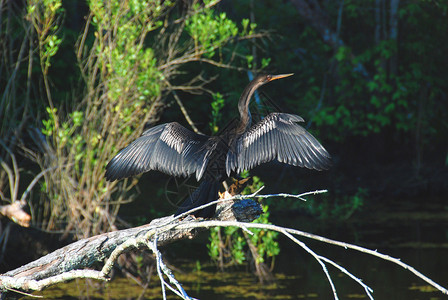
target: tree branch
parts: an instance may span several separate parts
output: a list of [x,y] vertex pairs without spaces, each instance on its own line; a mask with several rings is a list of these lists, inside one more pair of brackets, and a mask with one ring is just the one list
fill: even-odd
[[[163,298],[166,299],[166,287],[183,299],[191,299],[175,278],[163,261],[158,246],[170,243],[183,238],[193,238],[199,231],[214,227],[237,227],[248,231],[253,228],[276,231],[283,234],[310,254],[319,262],[330,284],[333,293],[334,299],[338,299],[337,292],[326,264],[330,264],[347,275],[363,287],[368,297],[372,299],[372,289],[347,270],[332,260],[316,253],[303,242],[297,239],[296,235],[368,254],[394,263],[413,273],[443,293],[448,295],[448,290],[400,260],[378,252],[348,243],[342,242],[294,229],[282,227],[270,224],[248,223],[259,217],[262,212],[260,205],[254,201],[246,198],[257,198],[293,196],[302,199],[303,195],[315,194],[323,191],[310,192],[299,195],[276,194],[268,195],[257,195],[261,189],[250,195],[244,196],[239,195],[215,201],[192,210],[176,217],[170,216],[154,220],[149,224],[134,228],[107,233],[79,241],[60,249],[24,266],[0,276],[0,288],[3,292],[2,297],[7,290],[32,291],[40,290],[53,284],[77,278],[89,278],[101,280],[109,280],[110,273],[115,262],[121,254],[137,248],[146,247],[153,251],[156,258],[157,268],[163,291]],[[189,215],[193,211],[201,209],[218,202],[215,220],[196,219]],[[102,271],[81,268],[87,268],[98,262],[104,263]],[[237,202],[232,201],[237,199],[244,199]],[[170,283],[165,280],[164,275],[168,278]]]
[[[155,219],[149,224],[138,227],[106,233],[77,241],[28,264],[6,273],[0,276],[0,289],[3,296],[7,290],[18,290],[28,292],[41,290],[53,284],[79,278],[91,278],[101,280],[109,280],[109,275],[115,262],[121,254],[139,248],[147,246],[147,241],[153,239],[156,235],[158,245],[164,245],[185,238],[194,238],[203,228],[177,229],[176,225],[191,223],[200,223],[202,219],[196,219],[184,214],[175,217],[171,216]],[[251,221],[257,219],[262,212],[261,205],[252,200],[245,200],[234,202],[235,198],[224,200],[217,200],[218,204],[217,211],[215,218],[222,221],[226,220]],[[105,263],[101,271],[93,270],[84,270],[98,263]],[[188,214],[195,210],[202,209],[199,207],[185,214]]]

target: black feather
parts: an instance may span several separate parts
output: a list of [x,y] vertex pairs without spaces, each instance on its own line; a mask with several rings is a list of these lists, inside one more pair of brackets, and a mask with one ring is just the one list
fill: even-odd
[[227,175],[230,176],[231,171],[240,172],[244,170],[248,170],[263,163],[276,159],[280,162],[312,169],[320,170],[327,169],[331,164],[330,155],[314,137],[301,126],[296,123],[305,121],[300,116],[281,113],[271,113],[240,136],[235,142],[234,148],[238,149],[237,153],[229,152],[226,162]]
[[167,174],[177,176],[187,176],[193,173],[202,174],[200,171],[207,162],[203,160],[207,153],[199,149],[207,142],[208,137],[191,132],[176,122],[172,122],[154,127],[147,130],[137,139],[128,146],[120,151],[106,166],[106,179],[112,181],[128,177],[152,170],[158,170]]
[[[238,107],[240,114],[240,122],[218,137],[210,137],[194,133],[175,122],[164,124],[148,129],[138,138],[128,146],[120,151],[109,163],[106,168],[106,179],[112,181],[135,175],[152,170],[157,170],[173,176],[187,176],[195,173],[197,180],[203,179],[200,186],[185,202],[176,215],[193,208],[217,199],[219,184],[234,172],[238,172],[251,169],[256,166],[276,159],[281,162],[293,165],[319,170],[325,169],[330,166],[330,156],[320,143],[298,123],[304,121],[300,116],[281,113],[272,113],[254,125],[250,127],[250,121],[249,102],[256,89],[265,83],[292,75],[291,73],[281,75],[259,75],[246,88],[241,95]],[[210,217],[214,215],[216,205],[193,213],[196,217]]]

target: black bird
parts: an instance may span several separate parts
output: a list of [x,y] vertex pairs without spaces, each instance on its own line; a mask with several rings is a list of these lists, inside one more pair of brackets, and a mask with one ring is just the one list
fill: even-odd
[[[294,74],[284,74],[280,75],[260,75],[250,82],[241,95],[238,105],[241,120],[232,126],[228,126],[221,135],[212,137],[195,133],[185,128],[176,122],[167,123],[153,127],[143,132],[142,136],[120,151],[108,164],[106,168],[106,179],[112,181],[128,177],[152,170],[158,170],[172,176],[187,176],[195,173],[198,181],[202,180],[200,185],[190,196],[177,211],[177,215],[199,206],[218,199],[218,191],[221,183],[229,177],[232,172],[238,173],[244,170],[249,170],[260,164],[274,160],[296,166],[319,170],[327,169],[330,164],[330,155],[315,138],[297,123],[305,121],[299,116],[283,113],[271,113],[259,122],[252,126],[249,105],[250,99],[257,88],[271,81],[293,75]],[[209,218],[214,216],[216,204],[192,213],[197,217]]]

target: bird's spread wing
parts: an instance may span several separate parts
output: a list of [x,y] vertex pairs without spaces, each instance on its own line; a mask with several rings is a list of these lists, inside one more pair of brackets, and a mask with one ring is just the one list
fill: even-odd
[[111,181],[128,177],[142,173],[151,170],[158,170],[170,175],[177,176],[185,176],[195,173],[198,180],[201,178],[207,164],[209,153],[205,146],[208,140],[207,136],[197,134],[185,128],[176,122],[173,122],[153,127],[143,132],[142,136],[137,139],[128,146],[120,151],[108,164],[106,168],[106,178]]
[[230,148],[226,160],[226,169],[228,176],[233,171],[240,172],[244,170],[249,170],[258,165],[276,159],[280,162],[302,167],[319,170],[326,169],[330,166],[330,155],[318,141],[308,132],[301,126],[296,123],[305,121],[300,116],[282,113],[271,113],[239,137]]

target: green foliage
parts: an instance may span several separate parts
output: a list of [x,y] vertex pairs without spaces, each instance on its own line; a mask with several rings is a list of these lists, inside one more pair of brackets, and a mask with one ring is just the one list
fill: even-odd
[[[279,254],[280,250],[277,239],[279,233],[262,229],[251,229],[252,235],[243,234],[238,228],[230,227],[220,228],[211,228],[208,247],[210,257],[216,262],[221,263],[221,267],[232,265],[239,265],[249,260],[250,254],[255,264],[263,263],[268,259],[272,259]],[[254,192],[263,186],[263,182],[257,176],[252,177],[253,183],[244,190],[242,194],[249,194]],[[268,205],[262,205],[264,212],[254,223],[270,224],[269,217]],[[248,251],[249,243],[251,247],[255,248],[257,253],[256,255]]]
[[224,99],[220,93],[216,93],[211,96],[213,96],[213,100],[211,104],[212,109],[211,112],[212,119],[210,123],[209,124],[210,129],[211,127],[212,134],[218,133],[219,129],[218,124],[220,121],[222,117],[221,110],[224,106],[225,102]]
[[207,246],[209,255],[213,260],[218,261],[220,254],[220,244],[219,233],[220,229],[219,227],[215,227],[210,229],[209,243]]
[[56,35],[60,28],[61,18],[64,11],[61,0],[29,0],[27,3],[27,10],[28,12],[27,17],[33,24],[38,35],[41,65],[43,73],[47,75],[50,64],[50,60],[57,52],[62,39]]
[[[213,63],[216,51],[225,49],[236,38],[246,38],[256,26],[245,21],[242,30],[223,13],[215,13],[214,1],[193,1],[191,5],[181,6],[179,2],[155,0],[146,1],[92,0],[86,3],[89,14],[85,19],[89,21],[85,26],[75,45],[64,46],[75,50],[82,82],[77,78],[72,78],[77,82],[63,83],[70,87],[65,91],[58,91],[58,96],[69,99],[65,107],[63,101],[52,102],[52,94],[55,89],[50,83],[52,74],[49,70],[61,49],[62,37],[68,30],[62,22],[63,10],[61,0],[28,0],[27,17],[35,30],[39,48],[38,52],[48,105],[47,115],[42,122],[42,131],[46,136],[50,150],[45,151],[45,155],[37,156],[37,160],[43,169],[52,168],[56,171],[46,174],[43,190],[49,201],[44,196],[39,204],[39,218],[50,221],[44,222],[47,230],[76,228],[77,237],[85,237],[108,230],[112,226],[121,203],[132,199],[136,195],[129,190],[136,184],[136,180],[108,183],[104,180],[105,165],[118,151],[140,135],[148,120],[156,120],[164,107],[162,97],[171,90],[171,82],[180,74],[179,69],[187,63],[204,59]],[[213,101],[211,125],[216,131],[224,101],[220,94],[216,94]],[[78,84],[82,84],[77,92],[69,90]],[[221,64],[224,57],[218,58]]]
[[201,264],[199,260],[196,260],[194,270],[195,272],[200,273],[202,268]]
[[[257,67],[257,63],[254,59],[254,56],[252,55],[246,55],[247,68],[249,69],[253,69]],[[264,56],[261,60],[261,69],[266,69],[271,61],[271,58],[264,58]]]
[[[425,145],[440,153],[447,135],[446,84],[447,70],[444,50],[447,45],[447,3],[426,1],[399,2],[399,39],[389,39],[389,22],[381,23],[383,33],[379,39],[373,37],[376,27],[373,10],[367,10],[356,1],[344,1],[339,37],[344,41],[343,47],[335,48],[327,44],[313,27],[299,17],[292,3],[261,0],[251,7],[248,0],[232,2],[232,19],[222,11],[229,6],[217,6],[217,1],[193,1],[187,2],[152,0],[148,1],[89,0],[77,13],[67,8],[74,4],[58,0],[28,0],[24,6],[8,5],[1,11],[2,45],[0,119],[2,140],[16,135],[15,129],[41,126],[49,144],[38,161],[43,170],[52,169],[45,177],[39,202],[32,204],[38,216],[35,222],[49,229],[76,228],[80,237],[108,230],[119,208],[120,201],[132,199],[135,194],[130,188],[137,182],[132,180],[109,184],[104,181],[104,168],[109,159],[139,135],[147,122],[158,120],[162,111],[170,104],[163,100],[173,87],[184,86],[183,82],[200,74],[206,78],[218,73],[216,67],[230,64],[248,68],[272,68],[273,72],[295,72],[294,80],[289,81],[288,88],[275,89],[275,100],[288,112],[301,114],[306,119],[312,121],[312,129],[321,140],[345,141],[353,136],[387,137],[387,149],[416,148]],[[226,99],[237,99],[245,83],[234,69],[229,69],[206,88],[222,91],[213,95],[211,106],[196,106],[191,112],[192,121],[209,125],[214,133],[218,132],[221,120],[234,116],[236,111],[222,109]],[[337,207],[312,208],[318,214],[343,218],[361,207],[365,195],[358,191],[354,196],[338,197]],[[247,246],[235,237],[234,261],[245,262]],[[328,15],[332,28],[339,15],[338,6],[325,2],[321,7]],[[90,21],[78,37],[81,28],[73,28],[72,19]],[[251,37],[265,34],[259,28],[270,30],[270,36],[254,42]],[[245,19],[249,10],[254,14],[257,24]],[[184,103],[188,109],[198,100],[186,98]],[[444,151],[437,160],[448,165],[448,159]],[[176,119],[180,114],[172,108],[170,118]],[[205,110],[212,117],[204,123]],[[287,84],[279,81],[277,87]],[[88,13],[80,17],[79,11]]]
[[[157,66],[157,60],[154,56],[153,49],[145,46],[143,42],[148,33],[158,28],[162,25],[160,18],[173,4],[166,0],[162,5],[160,1],[151,1],[151,4],[137,1],[131,1],[124,7],[120,1],[107,1],[107,5],[101,1],[91,1],[90,6],[93,17],[93,23],[97,29],[95,33],[98,43],[96,47],[96,56],[104,71],[103,75],[106,80],[109,105],[118,116],[117,130],[112,133],[130,136],[133,129],[132,124],[148,115],[148,109],[146,103],[160,96],[162,75]],[[114,34],[114,44],[108,41],[106,34]],[[112,23],[116,31],[112,33],[109,29]]]
[[365,64],[373,60],[377,67],[377,71],[370,80],[366,80],[353,71],[351,54],[352,50],[347,47],[340,47],[334,57],[340,63],[339,74],[341,80],[339,85],[333,88],[339,96],[335,105],[325,107],[316,113],[313,119],[318,126],[328,126],[337,131],[333,139],[344,139],[347,134],[367,136],[372,133],[377,133],[393,123],[397,129],[406,130],[413,128],[414,124],[407,116],[408,93],[409,89],[402,85],[402,79],[398,76],[387,74],[386,70],[380,67],[382,61],[396,54],[395,41],[383,41],[372,49],[368,49],[357,58],[358,63]]
[[368,189],[359,187],[357,191],[354,195],[336,196],[332,196],[330,201],[329,197],[322,197],[322,201],[314,201],[309,203],[306,208],[311,214],[318,217],[322,219],[327,219],[346,220],[350,218],[354,213],[361,210],[365,202],[368,195]]
[[[80,177],[80,163],[85,159],[87,154],[86,141],[80,133],[78,128],[83,125],[84,119],[83,114],[79,111],[75,111],[69,114],[69,120],[62,122],[57,128],[56,123],[55,116],[57,116],[57,110],[55,107],[52,111],[51,107],[47,107],[48,119],[42,121],[43,124],[42,133],[49,137],[54,137],[56,144],[65,149],[69,149],[75,153],[74,158],[74,164],[75,170]],[[96,146],[100,137],[95,138],[90,141],[94,146]],[[91,163],[96,164],[96,159],[92,156]]]
[[[360,3],[356,1],[344,1],[342,9],[331,2],[321,3],[321,7],[329,21],[329,29],[334,30],[338,21],[341,26],[337,33],[343,44],[337,48],[327,43],[309,21],[303,19],[292,4],[260,0],[254,6],[248,1],[232,1],[232,10],[244,18],[249,10],[255,15],[259,28],[268,28],[274,32],[272,43],[263,44],[263,55],[273,58],[271,63],[278,71],[295,73],[294,80],[285,92],[281,89],[276,90],[275,97],[286,104],[285,110],[296,112],[312,123],[312,129],[321,140],[346,141],[355,136],[376,136],[396,139],[402,145],[413,147],[416,142],[435,151],[442,140],[446,140],[447,124],[442,121],[447,119],[445,95],[447,86],[443,79],[448,74],[443,51],[448,40],[447,23],[444,13],[447,9],[447,3],[426,1],[400,2],[398,9],[398,40],[390,39],[391,25],[388,19],[375,20],[376,9],[366,10],[364,6],[375,7],[377,2]],[[379,8],[383,16],[390,16],[390,6]],[[246,53],[248,66],[253,66],[252,52]],[[374,35],[377,29],[381,31],[378,39]],[[415,140],[415,132],[419,132],[419,141]]]
[[[101,1],[90,1],[95,41],[89,53],[82,43],[77,53],[86,53],[87,57],[83,62],[82,69],[86,85],[86,98],[78,103],[78,107],[66,116],[58,115],[52,103],[48,84],[46,84],[50,106],[48,119],[43,121],[43,133],[49,137],[55,150],[55,156],[60,163],[57,171],[46,177],[48,197],[52,200],[50,209],[51,215],[47,229],[53,229],[56,223],[63,221],[76,224],[77,234],[82,237],[103,232],[102,226],[109,226],[110,220],[103,219],[108,213],[115,215],[118,211],[120,200],[111,205],[106,201],[110,194],[104,179],[104,167],[116,146],[120,147],[134,136],[132,124],[149,118],[148,110],[144,105],[144,98],[149,97],[151,102],[160,96],[159,84],[161,76],[157,70],[151,49],[147,49],[141,44],[147,32],[148,21],[158,17],[162,12],[155,14],[155,10],[161,7],[149,5],[143,11],[139,3],[133,2],[123,5],[118,1],[109,2],[107,8]],[[51,37],[46,46],[40,47],[41,60],[50,58],[57,49],[57,45]],[[84,35],[87,35],[90,27],[88,23]],[[108,38],[115,33],[113,41]],[[46,34],[38,31],[39,36]],[[83,210],[83,214],[78,213],[79,209]],[[133,16],[131,12],[136,13],[137,17]],[[47,69],[43,70],[46,77]],[[110,130],[107,136],[105,130]],[[110,210],[105,214],[104,209]],[[52,164],[56,162],[44,162]]]
[[[254,234],[249,237],[252,243],[256,248],[258,253],[258,257],[256,257],[256,262],[259,263],[264,262],[268,258],[273,258],[279,254],[280,250],[277,240],[278,236],[278,232],[268,230],[260,229],[253,229],[251,230]],[[258,176],[252,176],[253,183],[249,186],[247,186],[243,192],[243,194],[251,194],[255,192],[261,188],[264,184]],[[266,204],[262,204],[263,214],[259,218],[254,221],[254,223],[271,224],[269,220],[269,206]],[[247,177],[249,174],[242,174],[243,177]]]
[[226,228],[215,227],[210,230],[209,243],[207,246],[211,259],[217,262],[225,260],[224,268],[226,266],[245,263],[246,259],[246,251],[247,243],[246,239],[242,236],[238,229],[233,227],[224,227]]
[[[403,32],[413,31],[413,35],[403,34],[400,40],[383,39],[372,45],[360,35],[354,34],[358,39],[357,44],[362,45],[362,49],[353,49],[348,46],[341,46],[333,57],[338,63],[335,76],[338,80],[332,88],[333,97],[326,101],[326,105],[316,112],[313,119],[318,126],[328,128],[329,138],[336,140],[343,140],[348,136],[358,135],[365,136],[382,132],[386,129],[393,129],[404,134],[416,130],[419,123],[415,121],[421,107],[420,102],[426,102],[424,131],[428,133],[435,132],[429,120],[440,114],[436,109],[435,99],[439,97],[444,85],[436,73],[443,72],[437,65],[440,58],[437,53],[435,40],[424,33],[428,28],[421,30],[434,21],[434,14],[429,13],[433,8],[425,2],[400,4],[399,15],[399,22],[406,25],[399,29]],[[354,21],[367,17],[355,2],[348,4],[344,8],[350,19]],[[440,26],[432,25],[433,30],[431,35],[446,36],[446,32],[439,30]],[[358,69],[361,63],[369,73],[366,78]],[[432,92],[428,94],[424,91],[431,85]],[[398,64],[396,69],[392,69],[394,64]],[[412,30],[419,26],[419,30]],[[440,19],[436,22],[444,22]],[[358,54],[355,58],[353,53]]]
[[[27,18],[33,25],[37,35],[39,54],[39,58],[41,70],[45,87],[45,91],[50,108],[50,112],[53,114],[54,108],[48,77],[49,69],[51,65],[50,61],[56,54],[62,41],[57,35],[62,22],[62,17],[64,12],[61,0],[31,0],[27,2]],[[58,127],[57,115],[53,115],[52,118],[54,120],[55,128]]]
[[[195,44],[195,50],[197,54],[201,54],[209,58],[213,57],[215,54],[215,50],[221,47],[232,38],[239,35],[239,30],[235,22],[227,18],[225,13],[216,14],[212,7],[213,2],[217,2],[214,0],[208,0],[204,2],[202,7],[199,3],[194,4],[193,8],[201,13],[192,15],[186,22],[186,30],[191,36]],[[240,35],[251,34],[247,30],[248,20],[243,22],[243,30]]]
[[143,263],[144,259],[142,255],[136,255],[134,259],[136,264],[137,269],[139,270],[143,268],[144,267]]
[[[257,262],[258,263],[266,262],[265,261],[266,258],[272,258],[278,255],[280,251],[279,245],[277,241],[278,233],[270,230],[256,229],[251,230],[254,234],[250,236],[251,241],[253,245],[255,245],[258,253]],[[262,205],[264,213],[258,219],[253,222],[257,223],[266,224],[271,224],[268,219],[270,214],[268,210],[269,209],[268,205]]]
[[263,69],[267,68],[271,61],[271,58],[262,58],[261,63],[261,68]]
[[[114,36],[115,39],[113,44],[109,44],[103,39],[99,39],[100,43],[97,48],[97,54],[109,72],[115,72],[117,77],[124,77],[129,79],[129,67],[136,65],[137,62],[143,61],[137,65],[139,69],[135,70],[139,75],[136,80],[137,85],[146,80],[152,78],[151,73],[144,72],[143,67],[155,68],[155,60],[151,48],[147,48],[140,44],[145,35],[163,25],[158,19],[164,11],[171,6],[170,2],[166,1],[163,6],[153,1],[151,5],[146,4],[142,6],[140,2],[134,1],[129,2],[129,5],[125,11],[119,2],[112,2],[112,7],[110,11],[104,10],[103,4],[99,1],[93,1],[91,8],[92,14],[94,14],[93,23],[97,29],[95,35],[99,37],[103,34],[102,30],[111,24],[116,24],[117,30]],[[139,89],[145,95],[150,95],[151,93],[143,89]],[[111,56],[109,59],[106,54]]]

